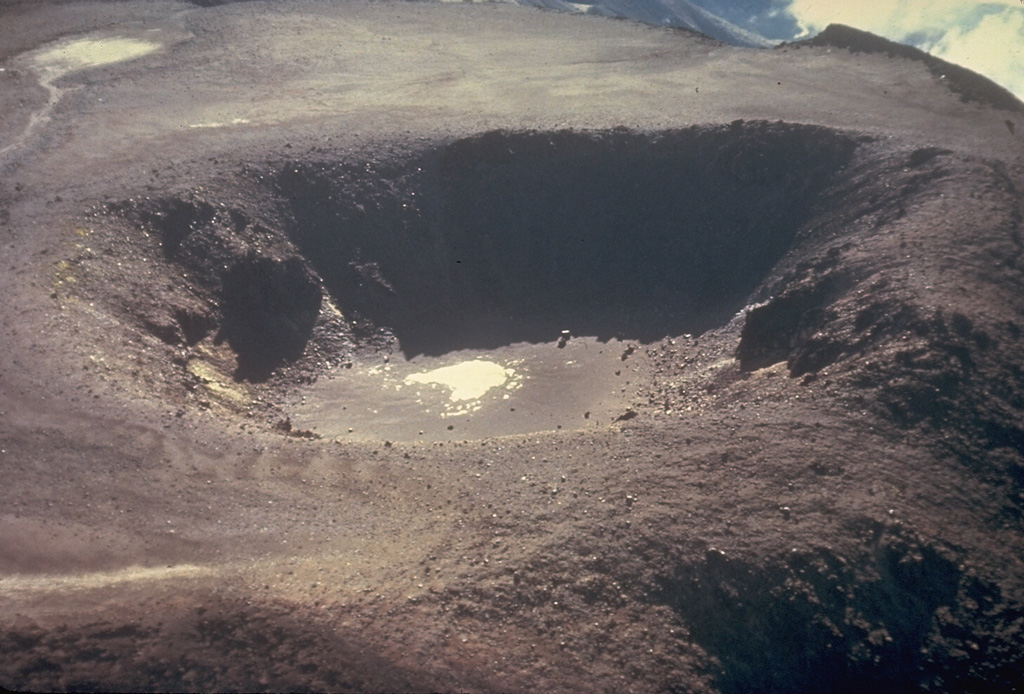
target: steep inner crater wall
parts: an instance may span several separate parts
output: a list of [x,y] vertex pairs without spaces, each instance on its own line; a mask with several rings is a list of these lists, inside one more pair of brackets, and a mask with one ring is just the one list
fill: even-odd
[[851,157],[856,143],[845,135],[810,126],[735,123],[731,126],[656,133],[494,132],[459,141],[395,162],[289,164],[275,178],[291,240],[323,280],[326,288],[360,335],[383,327],[392,331],[406,355],[438,355],[461,349],[488,349],[520,342],[552,342],[565,329],[575,335],[642,340],[703,331],[729,320],[789,248],[827,184]]

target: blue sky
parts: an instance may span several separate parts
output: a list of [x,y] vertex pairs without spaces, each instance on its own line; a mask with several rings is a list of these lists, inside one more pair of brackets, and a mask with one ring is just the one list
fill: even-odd
[[697,4],[742,27],[756,31],[769,38],[788,40],[816,34],[830,23],[842,23],[920,48],[936,56],[983,74],[1011,91],[1024,101],[1024,2],[1020,0],[995,0],[984,2],[965,0],[787,0],[692,0]]

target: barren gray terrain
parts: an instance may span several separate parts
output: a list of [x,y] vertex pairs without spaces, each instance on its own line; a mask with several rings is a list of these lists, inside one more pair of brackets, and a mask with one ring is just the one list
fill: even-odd
[[525,691],[706,692],[1017,691],[1024,676],[1024,146],[1024,105],[983,77],[858,31],[835,26],[810,42],[763,50],[727,46],[690,32],[502,4],[304,1],[283,3],[27,2],[0,5],[0,599],[0,687],[28,691]]

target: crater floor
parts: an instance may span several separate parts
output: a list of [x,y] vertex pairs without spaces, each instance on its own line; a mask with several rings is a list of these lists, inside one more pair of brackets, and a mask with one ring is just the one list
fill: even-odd
[[577,338],[559,349],[557,342],[536,344],[522,343],[492,350],[451,352],[443,357],[427,357],[337,368],[312,387],[301,391],[300,401],[290,407],[292,426],[333,438],[378,441],[448,441],[486,438],[562,430],[600,430],[628,412],[642,379],[647,378],[633,362],[626,365],[622,356],[630,346],[614,340],[603,343],[593,338]]

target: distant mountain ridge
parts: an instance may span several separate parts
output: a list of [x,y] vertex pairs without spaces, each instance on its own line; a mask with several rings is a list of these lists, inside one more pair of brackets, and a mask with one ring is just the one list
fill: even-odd
[[687,0],[595,0],[591,2],[571,2],[564,0],[512,0],[517,4],[561,11],[631,19],[652,25],[684,28],[693,30],[727,44],[759,48],[770,47],[775,43],[754,32],[739,27]]

